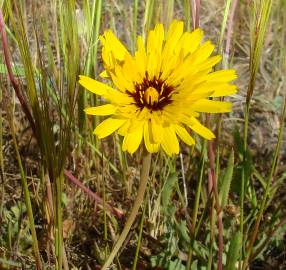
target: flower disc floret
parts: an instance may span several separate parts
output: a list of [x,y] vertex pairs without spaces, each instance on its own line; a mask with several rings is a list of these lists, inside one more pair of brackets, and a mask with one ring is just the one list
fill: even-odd
[[160,79],[160,75],[158,78],[154,77],[151,79],[148,78],[148,72],[141,83],[134,83],[134,90],[136,91],[131,92],[127,90],[126,91],[134,100],[134,104],[139,108],[143,109],[145,107],[152,111],[161,110],[168,104],[172,103],[171,96],[174,89],[171,85],[167,85],[164,81]]

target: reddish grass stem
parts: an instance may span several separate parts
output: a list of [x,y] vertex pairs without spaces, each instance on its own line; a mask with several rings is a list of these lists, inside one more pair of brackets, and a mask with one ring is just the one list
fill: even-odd
[[[71,181],[76,185],[83,191],[86,193],[99,204],[102,205],[104,204],[103,199],[100,197],[95,193],[88,188],[74,176],[68,170],[64,170],[64,175]],[[116,208],[115,208],[109,204],[104,203],[106,204],[105,205],[109,211],[115,215],[119,218],[122,218],[123,216],[123,212]]]
[[193,0],[192,3],[192,13],[193,25],[193,29],[195,29],[199,27],[199,22],[200,6],[200,0]]
[[209,141],[208,146],[208,153],[210,165],[210,173],[209,178],[211,182],[212,190],[214,194],[215,198],[215,206],[217,214],[218,224],[217,223],[218,229],[218,270],[222,270],[223,245],[223,229],[222,214],[222,210],[220,206],[218,193],[217,186],[217,182],[215,170],[215,153],[213,143],[213,141]]
[[[209,185],[215,197],[215,208],[217,213],[218,238],[218,270],[222,270],[223,268],[223,261],[222,263],[223,255],[223,227],[222,214],[222,210],[220,206],[218,191],[217,186],[217,182],[215,170],[215,152],[214,148],[213,141],[209,141],[208,144],[208,156],[210,164],[209,181],[210,181]],[[210,123],[210,117],[211,116],[207,115],[206,122],[208,127],[210,126],[209,121]]]
[[[11,82],[18,98],[21,104],[23,110],[28,118],[28,119],[31,124],[33,131],[36,131],[34,121],[23,95],[22,94],[18,83],[13,74],[12,69],[9,53],[7,38],[2,10],[0,10],[0,30],[1,34],[2,44],[4,55],[5,63],[7,67],[8,75]],[[36,263],[36,268],[40,270],[42,266],[41,258],[39,250],[37,236],[34,225],[33,214],[32,209],[29,192],[27,183],[23,179],[23,185],[29,216],[30,228],[33,238],[33,246]],[[13,137],[18,158],[20,165],[21,161],[19,153],[17,149],[17,144],[14,132]],[[21,179],[25,178],[24,173]],[[13,121],[11,119],[11,125],[13,125]]]
[[7,69],[9,79],[14,89],[18,99],[25,114],[28,119],[28,120],[35,135],[36,135],[36,129],[34,120],[26,101],[24,96],[21,91],[20,87],[13,73],[10,59],[10,55],[8,45],[7,37],[5,29],[5,24],[3,16],[2,10],[0,10],[0,29],[3,49],[5,62]]

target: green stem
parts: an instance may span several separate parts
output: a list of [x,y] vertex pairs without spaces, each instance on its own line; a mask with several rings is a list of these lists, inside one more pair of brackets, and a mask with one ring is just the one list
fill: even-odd
[[145,216],[146,205],[146,201],[145,199],[144,208],[143,206],[143,211],[140,224],[140,229],[138,239],[136,250],[135,256],[132,269],[135,270],[137,269],[137,265],[139,254],[141,244],[143,228]]
[[[106,186],[104,174],[104,166],[103,157],[102,159],[102,176],[103,182],[102,180],[103,188],[103,203],[104,219],[104,240],[106,244],[107,242],[107,223],[106,206]],[[108,247],[107,249],[107,244],[105,247],[105,257],[106,259],[108,252],[107,254]]]
[[122,232],[113,249],[111,253],[102,268],[102,270],[106,270],[110,265],[121,247],[125,240],[127,236],[136,217],[142,202],[144,198],[145,193],[148,182],[148,177],[150,169],[151,159],[151,154],[144,150],[143,157],[142,168],[141,172],[140,183],[135,201],[133,207]]
[[[240,200],[240,233],[242,237],[244,234],[244,204],[245,192],[246,174],[245,170],[246,166],[246,157],[247,145],[248,127],[249,113],[250,105],[249,102],[246,106],[245,111],[244,133],[244,145],[243,160],[243,164],[241,180]],[[242,245],[240,255],[240,260],[241,262],[243,257],[244,251],[244,241],[242,241]]]
[[127,170],[127,166],[128,168],[126,157],[126,153],[121,150],[122,141],[120,137],[117,134],[116,136],[116,146],[118,154],[120,167],[121,168],[123,185],[126,187],[126,193],[128,198],[130,198],[130,197],[132,190],[130,187],[132,185],[128,184]]
[[204,139],[203,143],[201,157],[201,162],[199,179],[196,190],[195,196],[195,200],[194,209],[192,217],[192,236],[191,243],[189,251],[188,259],[187,264],[187,269],[191,269],[192,259],[194,244],[196,236],[195,230],[196,228],[197,219],[200,199],[201,193],[202,183],[204,171],[204,167],[205,159],[204,157],[206,149],[206,142]]
[[56,244],[57,264],[57,269],[60,270],[62,269],[63,261],[63,243],[62,224],[62,207],[61,203],[62,187],[62,173],[56,180],[56,208],[55,206],[56,214]]
[[21,178],[21,184],[23,189],[25,200],[25,204],[26,204],[29,222],[32,238],[32,245],[35,257],[37,270],[43,269],[42,268],[42,264],[39,250],[37,237],[35,228],[33,211],[32,208],[29,190],[25,173],[23,167],[20,155],[17,144],[17,141],[15,135],[15,131],[12,116],[12,112],[9,116],[9,121],[15,149],[18,162],[20,170]]
[[283,132],[285,115],[286,111],[286,100],[284,103],[281,120],[281,125],[279,131],[278,140],[275,151],[270,173],[268,177],[266,187],[264,191],[263,198],[256,221],[251,238],[249,244],[247,248],[246,257],[243,263],[242,270],[246,269],[247,267],[248,262],[252,252],[253,246],[257,237],[262,216],[266,208],[267,203],[267,199],[269,195],[269,192],[272,181],[276,166],[279,155],[280,148],[282,141]]
[[187,31],[188,31],[192,30],[190,29],[191,21],[191,5],[189,0],[184,0],[183,3],[184,16],[186,21],[186,25]]
[[214,213],[215,209],[215,204],[214,197],[212,197],[211,200],[212,200],[211,204],[210,215],[210,241],[209,252],[208,259],[207,270],[211,270],[212,269],[213,259],[213,250],[215,238],[215,217]]
[[255,258],[260,255],[260,254],[263,250],[269,243],[273,238],[272,237],[277,233],[279,228],[283,227],[286,223],[286,219],[282,219],[276,226],[272,227],[271,228],[270,232],[267,232],[266,235],[266,239],[256,248],[254,253],[251,254],[250,259],[251,260]]
[[135,52],[136,48],[137,29],[138,10],[138,0],[134,0],[133,7],[134,7],[133,10],[133,24],[132,41],[132,49],[133,53]]
[[[1,114],[0,121],[0,184],[1,188],[0,189],[1,195],[2,193],[0,200],[0,219],[2,219],[3,208],[4,202],[5,189],[4,180],[4,163],[3,148],[4,150],[3,143],[3,134],[2,115],[2,106],[0,109],[0,116]],[[2,104],[2,86],[0,89],[0,104]]]

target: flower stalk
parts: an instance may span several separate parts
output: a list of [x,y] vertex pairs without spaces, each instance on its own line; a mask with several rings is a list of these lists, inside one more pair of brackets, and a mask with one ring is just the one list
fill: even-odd
[[102,268],[102,270],[106,270],[110,265],[124,242],[138,213],[140,207],[143,201],[148,182],[148,178],[150,169],[151,161],[151,155],[144,147],[143,154],[142,167],[140,179],[140,184],[137,192],[137,196],[134,203],[133,207],[124,227],[124,228],[115,245],[112,251]]

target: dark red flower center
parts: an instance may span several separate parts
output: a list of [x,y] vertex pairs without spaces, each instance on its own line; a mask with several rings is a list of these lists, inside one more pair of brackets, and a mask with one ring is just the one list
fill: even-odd
[[134,84],[135,92],[126,91],[129,95],[133,97],[136,105],[142,110],[145,106],[152,111],[160,110],[164,107],[172,102],[171,98],[174,87],[169,85],[165,83],[165,81],[159,78],[154,77],[151,79],[148,78],[148,73],[140,84],[136,83]]

